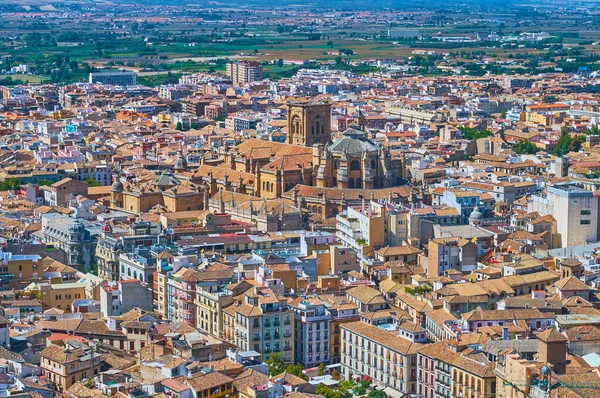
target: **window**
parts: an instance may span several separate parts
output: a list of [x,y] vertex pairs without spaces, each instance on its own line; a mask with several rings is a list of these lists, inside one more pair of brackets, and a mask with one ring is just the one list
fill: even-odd
[[591,221],[589,220],[581,220],[580,223],[580,225],[590,225],[591,223]]
[[591,210],[581,210],[580,214],[583,215],[591,215]]

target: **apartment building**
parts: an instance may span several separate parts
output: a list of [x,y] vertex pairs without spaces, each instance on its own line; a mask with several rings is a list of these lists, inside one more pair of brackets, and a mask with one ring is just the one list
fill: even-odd
[[102,355],[93,351],[92,348],[75,340],[69,342],[65,342],[63,346],[51,344],[40,352],[40,365],[45,376],[56,385],[58,391],[63,392],[67,390],[74,384],[83,380],[93,377],[99,373],[101,365],[101,359]]
[[69,178],[65,178],[53,184],[45,190],[45,201],[50,206],[61,206],[66,207],[69,200],[79,195],[87,195],[88,187],[84,182],[79,181]]
[[567,247],[581,245],[598,240],[598,230],[599,204],[600,196],[596,196],[593,192],[585,189],[582,185],[574,183],[563,183],[549,186],[545,195],[533,195],[528,205],[528,212],[536,211],[543,215],[551,214],[557,222],[557,231],[561,238],[561,247]]
[[457,341],[454,345],[444,341],[426,346],[420,350],[418,356],[418,395],[427,398],[442,398],[461,397],[484,398],[495,398],[497,389],[496,375],[494,373],[494,364],[488,360],[485,354],[469,349]]
[[233,303],[235,297],[240,295],[253,287],[248,282],[244,281],[237,283],[228,285],[224,288],[222,284],[198,285],[196,290],[196,306],[198,311],[196,328],[203,332],[216,337],[222,337],[224,332],[223,325],[223,309]]
[[456,270],[462,272],[468,272],[475,269],[477,264],[477,259],[478,249],[477,245],[470,240],[460,237],[438,238],[429,240],[428,245],[428,252],[427,275],[433,278],[437,277],[450,270]]
[[340,363],[341,359],[341,350],[342,346],[341,331],[341,325],[359,320],[359,313],[357,305],[346,299],[335,296],[330,296],[324,300],[327,304],[327,309],[331,314],[330,337],[330,363]]
[[341,325],[342,337],[342,375],[348,381],[355,375],[360,376],[368,376],[373,379],[373,383],[385,387],[384,392],[389,388],[389,396],[417,393],[417,351],[423,346],[418,343],[414,343],[401,337],[397,332],[391,332],[363,322],[357,321]]
[[316,297],[308,297],[304,298],[297,298],[287,304],[294,313],[295,331],[295,362],[300,363],[306,368],[317,366],[322,363],[329,364],[331,360],[330,353],[330,333],[332,316],[326,307],[323,301]]
[[179,272],[171,274],[167,282],[167,317],[174,322],[181,322],[192,326],[196,326],[196,319],[197,311],[195,302],[196,296],[196,289],[197,283],[201,280],[198,271],[193,269],[183,268]]
[[85,289],[87,284],[79,282],[62,283],[52,283],[48,286],[47,291],[43,291],[43,296],[42,301],[44,309],[53,308],[57,308],[67,312],[71,312],[71,306],[74,300],[86,298]]
[[245,292],[242,303],[237,303],[224,309],[224,338],[234,344],[242,351],[254,350],[265,356],[275,352],[280,354],[284,361],[290,363],[294,362],[294,312],[287,305],[287,300],[283,297],[278,297],[271,289],[255,287]]
[[136,85],[137,81],[137,77],[136,73],[132,72],[95,72],[89,74],[89,83],[95,84],[116,85],[127,86],[132,85],[130,86]]
[[242,83],[250,83],[250,82],[262,80],[263,76],[263,70],[261,65],[257,62],[233,61],[226,65],[226,74],[232,81],[233,85],[238,85]]
[[371,201],[369,204],[357,207],[348,207],[346,211],[336,217],[337,223],[337,237],[344,245],[351,248],[357,253],[357,257],[361,260],[374,256],[374,250],[381,247],[385,244],[385,234],[386,214],[385,207],[378,203]]

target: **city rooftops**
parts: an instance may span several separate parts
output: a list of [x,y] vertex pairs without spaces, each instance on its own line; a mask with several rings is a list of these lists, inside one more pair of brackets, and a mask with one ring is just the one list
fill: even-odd
[[593,196],[593,192],[586,190],[582,184],[571,182],[566,183],[555,184],[548,187],[548,192],[563,196]]

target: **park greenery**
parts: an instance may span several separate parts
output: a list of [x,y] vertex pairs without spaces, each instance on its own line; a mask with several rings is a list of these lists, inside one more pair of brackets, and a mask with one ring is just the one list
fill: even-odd
[[512,148],[515,153],[518,154],[534,154],[538,152],[539,148],[529,140],[520,140],[515,144],[514,144]]
[[464,138],[471,141],[476,140],[482,138],[488,137],[492,135],[492,131],[486,130],[480,131],[469,127],[463,126],[465,127],[459,127],[459,129],[462,133]]

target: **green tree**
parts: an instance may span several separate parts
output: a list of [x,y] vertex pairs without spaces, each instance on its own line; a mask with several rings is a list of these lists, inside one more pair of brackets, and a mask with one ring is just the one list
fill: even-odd
[[321,363],[318,367],[317,374],[318,376],[322,376],[324,375],[326,371],[326,367],[324,363]]
[[95,179],[93,178],[89,178],[85,180],[85,182],[88,186],[89,187],[97,187],[102,185]]
[[585,142],[585,136],[579,136],[579,135],[574,137],[571,141],[569,145],[569,151],[572,152],[578,152],[581,148],[583,142]]
[[341,377],[337,369],[334,369],[331,373],[331,375],[332,379],[336,380],[340,380]]
[[0,191],[15,190],[19,188],[22,184],[22,183],[21,179],[17,178],[11,178],[4,180],[0,185]]
[[179,131],[182,131],[183,130],[183,126],[181,122],[177,122],[176,127],[175,129]]
[[286,372],[294,375],[303,379],[308,380],[308,378],[303,372],[304,367],[300,364],[288,364],[285,368]]
[[569,152],[569,148],[571,145],[572,138],[571,137],[567,132],[563,130],[561,136],[557,142],[553,152],[555,156],[563,156]]
[[328,398],[340,398],[340,396],[336,394],[336,392],[332,389],[323,384],[319,384],[316,388],[316,394],[323,397]]
[[41,291],[32,291],[30,294],[30,299],[41,300],[43,295]]
[[269,370],[269,375],[274,376],[280,374],[284,372],[286,368],[286,364],[282,359],[280,353],[273,353],[268,356],[268,358],[264,361],[267,365]]
[[49,186],[53,184],[54,182],[48,179],[41,179],[37,181],[37,185],[40,186]]
[[370,384],[369,382],[365,380],[361,380],[360,382],[353,390],[354,395],[359,395],[357,396],[365,395],[370,386]]
[[600,128],[598,126],[594,126],[590,129],[587,129],[586,131],[586,135],[600,135]]
[[462,133],[464,138],[468,140],[476,140],[482,138],[488,137],[492,135],[492,132],[488,130],[479,131],[475,129],[468,127],[459,127],[459,129]]
[[520,140],[520,141],[513,145],[513,151],[518,154],[534,154],[538,152],[539,148],[534,145],[531,141],[527,140]]
[[370,392],[369,391],[368,398],[385,398],[388,396],[382,391],[378,390],[374,390]]

